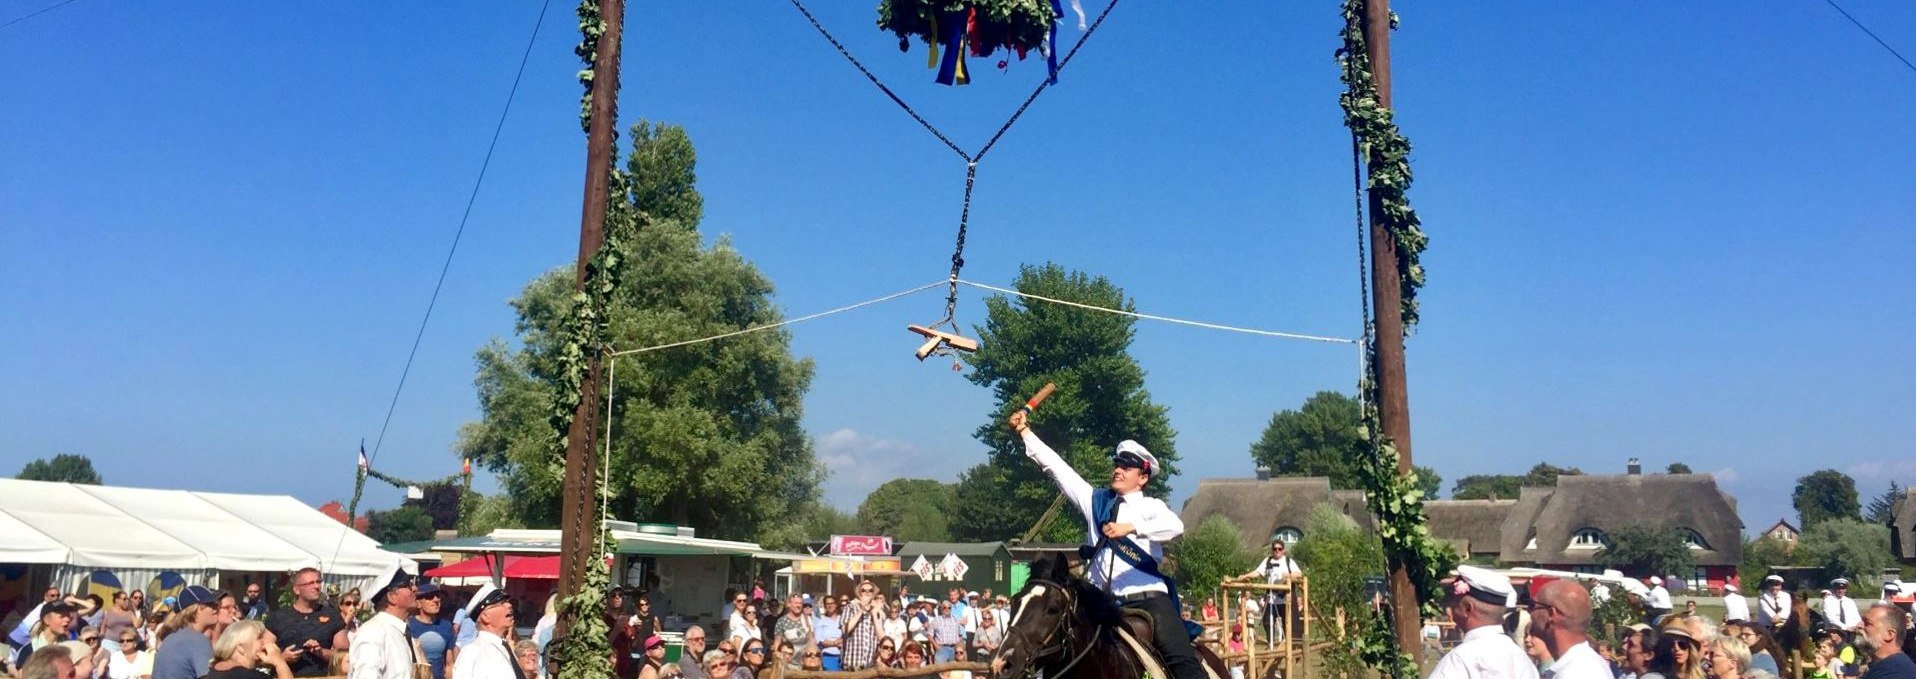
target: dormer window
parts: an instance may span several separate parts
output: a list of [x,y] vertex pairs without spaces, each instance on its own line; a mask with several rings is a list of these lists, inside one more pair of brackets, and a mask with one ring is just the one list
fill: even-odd
[[1607,546],[1607,538],[1602,531],[1594,528],[1583,528],[1572,535],[1568,549],[1577,550],[1595,550]]
[[1302,539],[1302,531],[1295,527],[1289,526],[1285,526],[1277,529],[1272,535],[1272,541],[1280,541],[1287,545],[1295,545]]
[[1692,529],[1685,528],[1683,530],[1685,543],[1688,548],[1694,550],[1702,550],[1709,549],[1707,544],[1699,533]]

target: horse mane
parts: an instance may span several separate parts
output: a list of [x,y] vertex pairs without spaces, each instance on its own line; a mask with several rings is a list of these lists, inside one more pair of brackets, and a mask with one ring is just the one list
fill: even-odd
[[1069,560],[1061,556],[1045,556],[1034,562],[1031,571],[1031,578],[1019,595],[1020,599],[1039,581],[1057,585],[1068,590],[1073,599],[1080,603],[1075,607],[1084,620],[1100,626],[1114,626],[1122,622],[1122,612],[1111,596],[1082,577],[1071,572]]

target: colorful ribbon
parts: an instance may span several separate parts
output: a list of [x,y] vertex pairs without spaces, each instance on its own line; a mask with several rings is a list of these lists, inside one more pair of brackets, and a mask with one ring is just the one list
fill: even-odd
[[962,85],[970,83],[970,77],[965,64],[965,42],[967,38],[968,11],[963,10],[954,12],[945,12],[938,24],[939,40],[945,47],[944,57],[935,80],[938,84],[949,85]]

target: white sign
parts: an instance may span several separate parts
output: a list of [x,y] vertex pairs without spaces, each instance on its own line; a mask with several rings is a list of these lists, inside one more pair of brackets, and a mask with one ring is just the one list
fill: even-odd
[[948,578],[955,580],[962,580],[969,567],[965,562],[954,554],[948,553],[941,561],[939,568]]
[[933,574],[934,570],[933,566],[929,563],[923,555],[919,555],[910,568],[910,571],[916,574],[923,580],[929,580]]

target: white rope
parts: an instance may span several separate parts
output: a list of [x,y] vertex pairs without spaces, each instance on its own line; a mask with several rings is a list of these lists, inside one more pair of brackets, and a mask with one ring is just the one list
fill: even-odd
[[1358,340],[1246,328],[1167,317],[1109,308],[1041,296],[960,279],[959,283],[984,290],[1083,309],[1148,320],[1158,321],[1203,328],[1271,337],[1331,343],[1359,344]]
[[617,357],[709,342],[777,328],[850,311],[904,297],[950,284],[950,280],[941,280],[936,282],[865,301],[775,323],[750,327],[713,336],[633,349],[610,352],[609,357]]

